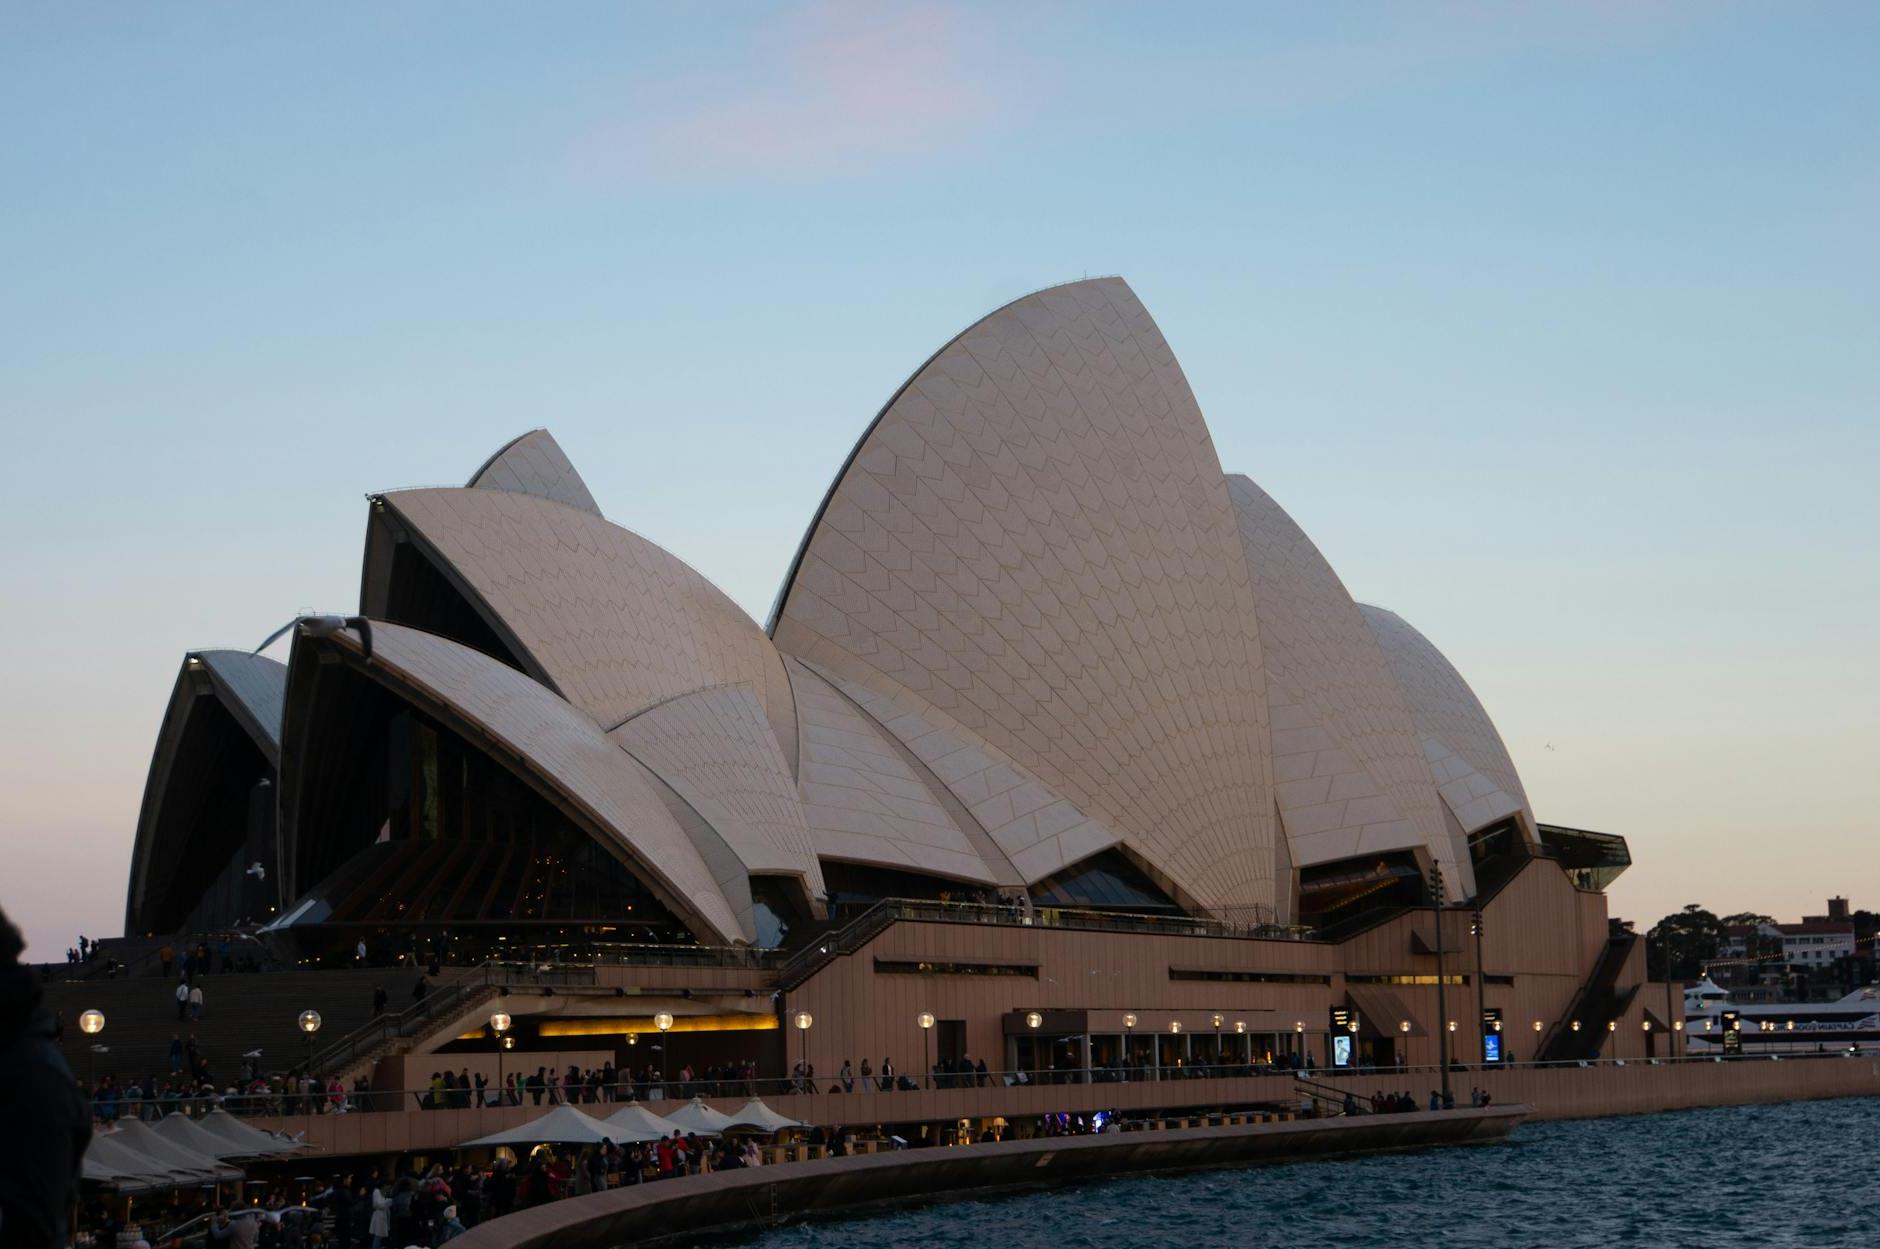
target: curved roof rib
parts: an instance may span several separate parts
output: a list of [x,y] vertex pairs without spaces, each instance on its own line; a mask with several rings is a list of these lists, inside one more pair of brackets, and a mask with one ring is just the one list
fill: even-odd
[[826,859],[908,870],[986,885],[1007,884],[1003,875],[988,865],[970,831],[971,817],[946,795],[938,780],[844,694],[796,660],[785,660],[797,708],[800,757],[798,792],[815,853]]
[[355,637],[342,633],[326,643],[297,642],[297,646],[327,646],[375,681],[448,723],[471,740],[491,744],[497,758],[527,761],[519,774],[621,856],[645,885],[703,940],[729,943],[752,940],[748,911],[742,915],[725,896],[714,871],[669,810],[664,798],[627,756],[588,717],[527,676],[487,655],[448,639],[398,625],[374,621],[372,659],[363,660]]
[[440,559],[521,647],[529,664],[552,687],[608,730],[666,700],[713,685],[744,684],[755,692],[789,762],[795,756],[794,721],[780,658],[756,625],[713,584],[681,560],[649,541],[587,512],[525,494],[481,489],[419,489],[386,494],[381,502]]
[[1363,615],[1405,693],[1439,789],[1465,834],[1516,814],[1522,817],[1524,835],[1532,842],[1536,834],[1535,819],[1517,771],[1488,713],[1456,668],[1423,635],[1392,611],[1360,604]]
[[[221,833],[173,806],[177,801],[193,811],[233,759],[226,750],[213,750],[215,742],[239,743],[243,735],[252,742],[270,772],[279,770],[280,741],[287,668],[274,659],[235,650],[207,650],[187,654],[179,672],[159,733],[143,796],[133,848],[127,904],[126,932],[148,929],[146,907],[180,864],[213,857],[210,869],[218,868],[231,847],[205,848],[198,843],[203,836]],[[241,732],[232,738],[198,737],[191,732],[195,717],[212,702]],[[216,757],[190,757],[207,750]]]
[[747,874],[790,876],[800,881],[810,909],[819,909],[826,890],[791,772],[765,717],[763,703],[749,686],[717,686],[668,700],[620,725],[607,735],[680,796],[733,852]]
[[466,483],[467,488],[502,490],[540,497],[600,516],[600,509],[578,472],[552,435],[545,429],[535,429],[517,437],[491,456]]
[[1262,669],[1250,587],[1225,484],[1205,423],[1173,354],[1131,289],[1116,278],[1051,288],[1010,304],[971,327],[929,361],[882,411],[831,491],[781,598],[772,636],[781,650],[882,694],[917,698],[922,719],[992,748],[1123,841],[1188,896],[1207,908],[1273,904],[1273,824]]
[[1414,718],[1387,660],[1336,572],[1304,531],[1262,488],[1242,474],[1227,477],[1253,585],[1268,683],[1275,791],[1295,864],[1307,866],[1390,850],[1427,848],[1466,897],[1471,876],[1466,846],[1451,837]]

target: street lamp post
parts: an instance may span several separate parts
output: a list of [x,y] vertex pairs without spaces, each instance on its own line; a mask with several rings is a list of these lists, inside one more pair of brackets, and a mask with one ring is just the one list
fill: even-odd
[[798,1010],[793,1016],[792,1021],[801,1038],[801,1063],[804,1069],[804,1080],[800,1088],[806,1092],[808,1088],[807,1034],[814,1021],[810,1012]]
[[1440,864],[1432,864],[1430,875],[1431,906],[1435,925],[1435,944],[1437,968],[1439,1061],[1441,1070],[1441,1083],[1442,1101],[1445,1106],[1451,1102],[1449,1063],[1448,1030],[1443,1024],[1447,1020],[1444,951],[1443,916],[1443,882]]
[[916,1022],[923,1034],[923,1054],[926,1072],[926,1083],[929,1088],[933,1087],[932,1075],[933,1071],[930,1046],[931,1031],[935,1024],[935,1016],[930,1012],[924,1011],[918,1014]]
[[[1242,1055],[1246,1067],[1251,1069],[1251,1041],[1243,1039],[1241,1043]],[[1237,1036],[1246,1038],[1246,1022],[1238,1019],[1234,1024],[1234,1029]]]
[[316,1010],[309,1009],[301,1012],[297,1019],[297,1025],[306,1037],[307,1049],[306,1074],[310,1079],[313,1075],[313,1046],[315,1037],[322,1025],[322,1018]]
[[[674,1023],[674,1016],[669,1012],[661,1011],[654,1016],[654,1024],[661,1034],[661,1068],[669,1066],[672,1062],[671,1052],[668,1045],[668,1034]],[[677,1068],[673,1067],[672,1078],[677,1079]],[[679,1097],[683,1097],[683,1088],[678,1090]]]
[[1213,1074],[1220,1075],[1225,1065],[1221,1046],[1222,1036],[1223,1016],[1217,1013],[1212,1016],[1216,1043],[1214,1048],[1212,1061],[1214,1068]]
[[[96,1009],[88,1009],[79,1016],[80,1030],[89,1037],[96,1037],[105,1027],[105,1015]],[[96,1053],[100,1050],[95,1042],[89,1046],[87,1100],[94,1099],[96,1095],[95,1078]]]
[[1478,900],[1473,912],[1473,930],[1476,960],[1476,981],[1478,1008],[1479,1041],[1477,1059],[1478,1064],[1485,1069],[1487,1058],[1487,1039],[1489,1027],[1486,1011],[1486,981],[1484,971],[1483,939],[1484,935],[1483,913]]
[[506,1046],[506,1034],[512,1025],[512,1017],[507,1013],[499,1010],[490,1016],[490,1026],[497,1039],[498,1065],[498,1079],[497,1084],[499,1105],[503,1104],[505,1096],[504,1089],[504,1050]]

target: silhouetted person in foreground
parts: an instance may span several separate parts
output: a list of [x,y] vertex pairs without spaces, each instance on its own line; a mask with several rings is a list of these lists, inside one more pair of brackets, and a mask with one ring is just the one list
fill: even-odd
[[90,1114],[73,1075],[56,1044],[54,1018],[41,1005],[40,986],[19,960],[25,945],[17,929],[0,912],[0,1123],[6,1126],[0,1134],[0,1249],[61,1249],[65,1246],[81,1160],[91,1138]]

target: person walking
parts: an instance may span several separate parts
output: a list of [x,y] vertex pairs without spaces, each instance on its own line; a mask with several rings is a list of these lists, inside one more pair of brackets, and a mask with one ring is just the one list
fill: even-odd
[[371,1212],[367,1229],[371,1239],[371,1249],[382,1249],[385,1240],[391,1233],[391,1198],[385,1193],[383,1185],[375,1185],[372,1189],[370,1199]]
[[191,1022],[200,1021],[204,1004],[204,993],[199,983],[190,987],[188,995],[189,1014]]
[[190,997],[190,988],[187,979],[179,979],[174,994],[177,1007],[177,1021],[183,1021],[187,1020]]

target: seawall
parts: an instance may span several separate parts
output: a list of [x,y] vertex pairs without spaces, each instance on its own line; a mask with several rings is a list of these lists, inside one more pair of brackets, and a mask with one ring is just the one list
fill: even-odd
[[1222,1167],[1421,1147],[1481,1143],[1502,1139],[1529,1114],[1526,1107],[1507,1107],[1023,1140],[835,1158],[723,1172],[641,1185],[550,1203],[481,1224],[452,1243],[460,1249],[607,1249],[621,1245],[654,1246],[767,1227],[803,1218],[855,1213],[885,1206],[1136,1174]]

